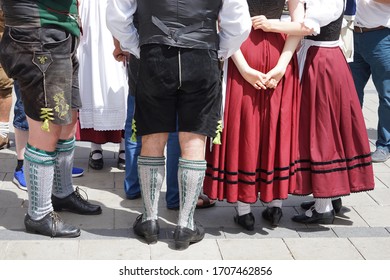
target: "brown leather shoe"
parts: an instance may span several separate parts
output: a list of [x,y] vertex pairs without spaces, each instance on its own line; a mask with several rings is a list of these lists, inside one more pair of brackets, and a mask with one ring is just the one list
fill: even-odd
[[0,150],[4,148],[9,148],[10,146],[9,139],[7,135],[6,137],[0,136]]

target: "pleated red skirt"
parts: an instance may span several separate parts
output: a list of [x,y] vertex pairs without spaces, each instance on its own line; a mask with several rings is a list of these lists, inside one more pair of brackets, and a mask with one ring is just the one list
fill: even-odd
[[[220,145],[213,145],[211,150],[206,150],[206,159],[208,164],[203,190],[210,198],[235,202],[240,201],[248,203],[254,203],[259,199],[267,203],[275,199],[286,199],[289,193],[293,192],[296,186],[295,171],[295,163],[297,159],[298,141],[298,115],[300,100],[300,94],[297,61],[295,55],[283,78],[275,90],[257,90],[244,80],[231,60],[229,60],[227,78],[227,87],[224,117],[224,126]],[[285,36],[277,33],[267,33],[260,30],[252,31],[248,39],[242,44],[241,49],[249,65],[265,74],[275,66],[284,46]]]
[[120,143],[122,138],[124,137],[124,130],[119,130],[99,131],[92,129],[94,128],[82,129],[80,128],[80,124],[78,121],[77,125],[76,136],[76,140],[79,141],[83,141],[92,142],[96,144],[115,143]]
[[360,192],[374,189],[374,178],[367,133],[363,115],[349,67],[339,46],[330,48],[311,46],[308,51],[302,78],[302,100],[300,114],[299,145],[299,161],[297,167],[297,186],[294,190],[294,194],[303,195],[312,194],[317,198],[327,198],[348,195],[353,192]]

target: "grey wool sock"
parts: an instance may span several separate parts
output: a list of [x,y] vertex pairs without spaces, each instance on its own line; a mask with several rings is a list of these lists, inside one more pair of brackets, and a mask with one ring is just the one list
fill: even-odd
[[165,157],[152,157],[138,156],[138,172],[139,180],[141,188],[141,194],[144,206],[143,221],[150,220],[156,220],[158,217],[158,204],[160,193],[164,179],[165,175]]
[[54,169],[57,152],[47,152],[36,148],[28,144],[27,144],[24,156],[24,169],[29,200],[28,211],[29,216],[34,220],[39,220],[49,213],[53,211],[51,200],[52,187],[53,185]]
[[180,211],[177,225],[183,227],[187,227],[194,231],[194,222],[193,218],[196,205],[198,198],[203,186],[203,182],[205,174],[206,166],[206,161],[202,160],[186,160],[182,158],[179,158],[178,173],[178,177],[180,200]]
[[64,198],[74,192],[72,175],[72,171],[74,158],[75,138],[73,138],[66,140],[58,140],[56,148],[57,154],[57,158],[55,164],[54,182],[53,187],[52,194],[59,198]]

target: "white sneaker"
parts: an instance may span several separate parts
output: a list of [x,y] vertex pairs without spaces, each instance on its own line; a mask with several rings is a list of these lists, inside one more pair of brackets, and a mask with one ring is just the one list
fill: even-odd
[[390,151],[385,147],[377,147],[377,149],[371,154],[372,160],[372,162],[386,162],[390,157]]

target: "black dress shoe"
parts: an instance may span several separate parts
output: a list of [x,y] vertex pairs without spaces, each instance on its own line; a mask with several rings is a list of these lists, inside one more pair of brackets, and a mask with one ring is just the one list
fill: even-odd
[[[97,170],[101,170],[103,168],[104,164],[102,152],[101,150],[95,150],[91,152],[89,156],[89,165],[92,169]],[[97,153],[99,153],[101,156],[101,158],[97,159],[93,159],[93,155]]]
[[279,207],[267,207],[262,213],[262,217],[267,220],[271,222],[271,225],[275,227],[278,226],[282,216],[283,216],[282,209]]
[[120,156],[121,154],[125,154],[125,151],[124,150],[120,150],[118,155],[117,168],[121,170],[125,170],[125,159],[121,158]]
[[52,204],[55,211],[66,211],[78,214],[85,215],[97,215],[102,213],[102,208],[98,205],[92,204],[82,197],[79,192],[78,186],[75,191],[71,194],[64,198],[58,198],[52,194]]
[[142,221],[143,213],[136,218],[136,219],[133,225],[133,230],[135,234],[145,239],[145,241],[149,244],[153,244],[157,242],[159,232],[160,228],[158,222],[158,220],[147,220],[143,222]]
[[335,211],[333,210],[323,213],[319,213],[314,209],[312,209],[312,215],[311,217],[307,217],[305,213],[298,215],[292,216],[292,220],[299,223],[311,224],[315,223],[320,224],[332,224],[334,221],[335,215]]
[[253,231],[254,229],[255,220],[254,216],[251,211],[250,213],[245,214],[240,216],[237,214],[234,218],[235,223],[236,223],[241,226],[245,229],[249,231]]
[[[337,198],[339,199],[332,200],[332,205],[335,212],[337,215],[341,210],[342,206],[342,202],[341,198]],[[306,201],[301,203],[301,208],[307,210],[314,206],[315,202],[314,200],[310,201]]]
[[190,244],[195,243],[200,241],[204,238],[205,232],[203,227],[195,223],[195,228],[196,229],[192,230],[189,228],[185,227],[177,226],[174,232],[175,249],[178,250],[183,250],[188,248]]
[[36,233],[52,237],[76,237],[80,236],[80,229],[68,224],[65,224],[57,213],[53,211],[45,216],[45,217],[39,220],[32,220],[30,216],[27,213],[24,220],[25,227],[27,232]]

